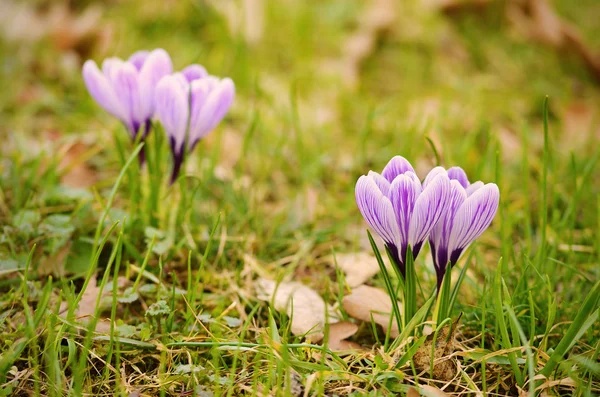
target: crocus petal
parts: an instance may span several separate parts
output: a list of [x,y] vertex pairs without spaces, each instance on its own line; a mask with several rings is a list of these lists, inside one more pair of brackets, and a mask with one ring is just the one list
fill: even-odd
[[214,85],[214,80],[207,78],[191,81],[191,109],[190,132],[190,147],[193,148],[196,143],[214,129],[223,118],[232,104],[235,93],[235,89],[233,83],[230,79],[224,79],[215,88],[211,90]]
[[100,70],[94,61],[89,60],[85,62],[83,69],[83,76],[86,87],[95,101],[109,113],[123,121],[127,120],[126,119],[125,113],[110,82]]
[[206,69],[202,66],[198,64],[192,64],[183,69],[181,73],[183,74],[188,82],[192,82],[194,80],[200,79],[208,76]]
[[412,171],[405,174],[401,174],[396,177],[392,183],[390,188],[389,197],[393,207],[400,234],[400,238],[399,243],[401,251],[401,258],[404,262],[407,247],[409,242],[409,227],[417,199],[421,193],[422,188],[419,180],[411,177]]
[[167,52],[162,49],[155,49],[147,57],[139,73],[143,102],[141,102],[144,119],[148,119],[151,118],[154,112],[154,90],[157,84],[163,77],[171,74],[173,69],[171,60]]
[[369,171],[368,176],[369,177],[373,179],[373,180],[384,196],[388,196],[389,198],[389,192],[391,184],[381,175],[373,171]]
[[449,241],[450,260],[452,264],[456,263],[463,251],[489,227],[497,211],[499,202],[499,190],[496,184],[491,183],[482,187],[465,200],[455,215]]
[[128,62],[132,63],[136,68],[139,72],[141,70],[149,54],[149,51],[143,50],[136,52],[129,57]]
[[233,81],[228,78],[224,78],[221,82],[219,87],[216,91],[212,93],[207,102],[207,110],[214,96],[215,106],[211,123],[209,125],[209,131],[214,129],[223,119],[229,110],[233,102],[235,95],[235,87]]
[[441,166],[437,166],[432,169],[428,174],[423,182],[423,188],[427,187],[438,175],[443,174],[447,175],[447,171],[442,167]]
[[125,123],[130,130],[133,137],[137,135],[139,127],[146,121],[144,110],[144,100],[141,96],[141,88],[139,83],[137,71],[133,65],[125,62],[121,64],[119,68],[114,71],[114,81],[113,86],[116,94],[127,116],[127,120]]
[[417,199],[415,203],[413,213],[410,221],[408,242],[417,255],[423,243],[439,220],[446,209],[450,195],[451,186],[449,178],[444,174],[439,174],[422,192]]
[[467,198],[465,190],[459,182],[455,180],[450,180],[450,188],[445,210],[431,231],[429,236],[429,240],[432,251],[433,258],[437,273],[443,275],[449,259],[448,245],[454,218],[457,211]]
[[460,184],[466,189],[469,185],[468,177],[462,168],[458,167],[455,166],[448,169],[447,172],[448,176],[450,179],[459,181]]
[[120,69],[124,62],[124,61],[116,57],[112,57],[104,60],[102,64],[102,72],[106,77],[110,83],[114,85],[115,81],[116,71]]
[[388,163],[384,168],[382,172],[382,176],[387,179],[390,183],[399,175],[403,174],[407,172],[415,172],[411,164],[404,157],[400,156],[394,156]]
[[358,180],[355,189],[355,194],[357,205],[367,224],[383,239],[386,244],[394,246],[398,240],[399,232],[392,205],[389,199],[383,195],[372,178],[363,175]]
[[484,183],[480,181],[478,181],[471,184],[466,188],[466,192],[467,196],[469,196],[479,189],[484,186]]
[[182,86],[176,77],[170,76],[165,76],[158,84],[156,88],[156,113],[171,143],[175,157],[183,152],[185,144],[187,125],[189,116],[188,93]]

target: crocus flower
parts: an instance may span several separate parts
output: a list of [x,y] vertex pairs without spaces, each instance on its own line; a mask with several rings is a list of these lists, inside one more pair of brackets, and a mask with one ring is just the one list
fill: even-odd
[[221,79],[207,74],[204,68],[199,65],[190,65],[181,72],[165,77],[158,83],[155,97],[156,113],[170,141],[174,161],[171,184],[177,179],[186,151],[191,152],[200,139],[204,137],[218,125],[224,117],[232,104],[235,94],[234,84],[230,78]]
[[448,265],[454,266],[467,247],[483,233],[490,225],[497,211],[499,203],[499,190],[496,184],[492,183],[485,184],[480,181],[470,184],[466,174],[460,167],[453,167],[447,170],[437,166],[430,173],[424,182],[424,187],[433,182],[441,175],[447,175],[451,180],[450,199],[442,216],[431,232],[429,239],[437,278],[438,292]]
[[97,103],[112,115],[119,119],[125,126],[134,141],[141,130],[143,140],[151,130],[151,119],[154,113],[154,88],[161,78],[172,73],[172,64],[169,55],[162,49],[156,49],[151,52],[145,51],[136,52],[126,61],[116,58],[104,59],[101,71],[93,60],[86,61],[83,67],[83,77],[88,90]]
[[431,178],[427,186],[423,186],[410,163],[401,156],[396,156],[386,165],[381,175],[372,171],[358,179],[355,190],[356,201],[359,209],[368,224],[383,240],[401,274],[405,276],[408,247],[411,247],[413,258],[416,258],[429,234],[444,212],[449,199],[450,181],[447,175],[442,173]]

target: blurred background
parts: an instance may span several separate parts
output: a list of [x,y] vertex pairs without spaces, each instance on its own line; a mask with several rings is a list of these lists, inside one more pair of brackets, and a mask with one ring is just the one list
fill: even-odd
[[[48,158],[58,160],[58,183],[69,187],[109,189],[120,169],[113,148],[112,136],[121,126],[90,99],[81,79],[81,65],[87,58],[100,62],[111,55],[126,58],[136,50],[162,47],[170,53],[176,70],[194,62],[203,64],[211,74],[233,78],[238,92],[233,109],[225,121],[194,153],[190,173],[209,163],[212,177],[230,187],[211,188],[214,200],[197,203],[204,210],[228,210],[235,229],[250,230],[264,240],[276,235],[270,228],[281,227],[292,235],[298,230],[321,231],[338,244],[368,247],[352,191],[357,177],[371,169],[380,170],[390,157],[400,153],[414,162],[421,177],[434,164],[463,166],[473,178],[500,182],[508,211],[515,215],[507,229],[514,226],[516,233],[530,235],[529,224],[538,207],[541,170],[543,103],[548,95],[551,144],[557,166],[552,180],[556,190],[554,208],[560,213],[567,205],[561,194],[573,190],[566,176],[583,165],[595,151],[600,133],[600,2],[560,0],[250,0],[30,1],[0,0],[0,132],[7,176],[11,167],[21,169],[14,178],[35,181]],[[577,220],[582,242],[590,243],[599,185],[596,181],[590,195],[579,197],[579,204],[590,212]],[[245,221],[247,213],[274,220],[270,226]],[[21,205],[31,198],[24,192],[10,196]],[[263,255],[277,257],[277,250],[265,249]],[[497,240],[487,242],[497,248]]]

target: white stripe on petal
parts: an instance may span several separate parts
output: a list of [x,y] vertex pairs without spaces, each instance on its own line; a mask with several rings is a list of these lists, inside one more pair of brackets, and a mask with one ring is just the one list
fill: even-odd
[[459,182],[455,180],[450,180],[450,188],[449,195],[445,209],[437,223],[432,229],[429,236],[430,245],[435,249],[436,253],[434,260],[436,267],[446,267],[448,259],[448,247],[450,234],[452,229],[453,221],[457,211],[467,198],[465,190]]
[[[451,256],[454,253],[459,256],[464,250],[488,228],[497,212],[499,201],[499,190],[496,184],[490,183],[480,188],[465,200],[458,210],[454,218],[451,232],[449,238],[449,252]],[[457,256],[454,260],[458,260]]]
[[423,188],[427,187],[428,184],[432,182],[435,177],[441,174],[443,174],[447,175],[447,171],[442,167],[441,166],[437,166],[432,169],[428,174],[423,182]]
[[469,196],[479,189],[484,186],[484,183],[482,181],[478,181],[471,184],[466,188],[466,192],[467,196]]
[[467,176],[465,172],[462,168],[455,166],[456,167],[452,167],[447,170],[448,177],[452,180],[456,180],[466,189],[469,185],[470,184]]
[[85,62],[83,69],[83,76],[86,87],[96,102],[108,112],[122,121],[126,122],[127,118],[123,108],[122,107],[110,82],[99,69],[94,61],[89,60]]
[[373,171],[369,171],[368,176],[368,177],[372,178],[375,183],[382,193],[384,195],[389,197],[389,192],[391,184],[381,175]]
[[449,179],[445,174],[441,173],[434,178],[428,186],[424,189],[415,202],[413,213],[410,221],[409,232],[409,243],[412,247],[419,246],[426,240],[434,226],[435,226],[444,212],[447,211],[447,207],[450,196],[451,183]]
[[391,202],[388,198],[383,195],[372,178],[363,175],[358,180],[355,189],[355,194],[357,205],[366,222],[387,244],[391,244],[397,246],[399,236],[399,232]]
[[175,151],[180,154],[184,147],[186,135],[189,112],[188,97],[188,93],[177,78],[173,76],[165,76],[157,85],[155,94],[156,102],[156,113],[168,137],[173,143]]
[[414,173],[414,169],[408,160],[401,156],[394,156],[388,163],[384,168],[382,172],[382,176],[387,179],[390,183],[399,175],[403,174],[409,171]]
[[398,246],[402,248],[403,253],[409,241],[409,227],[415,204],[422,190],[420,181],[416,180],[410,175],[412,171],[397,176],[392,183],[390,188],[389,197],[393,207],[400,234],[400,240]]

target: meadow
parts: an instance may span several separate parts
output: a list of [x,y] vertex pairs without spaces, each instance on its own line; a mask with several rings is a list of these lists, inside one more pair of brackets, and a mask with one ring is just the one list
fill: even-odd
[[[592,396],[600,394],[600,59],[600,4],[593,0],[424,1],[344,0],[23,1],[4,0],[0,10],[0,396],[508,396]],[[421,181],[434,166],[463,168],[470,180],[497,184],[500,199],[496,215],[488,229],[466,249],[436,294],[438,282],[430,247],[425,243],[418,257],[407,259],[406,275],[398,272],[388,248],[363,219],[354,193],[358,178],[372,170],[380,173],[395,155],[409,160]],[[171,182],[173,164],[167,114],[154,121],[147,139],[135,138],[92,98],[81,71],[86,60],[125,59],[137,51],[159,49],[168,52],[175,72],[200,63],[212,75],[230,78],[236,91],[229,113],[186,154],[179,175]]]

